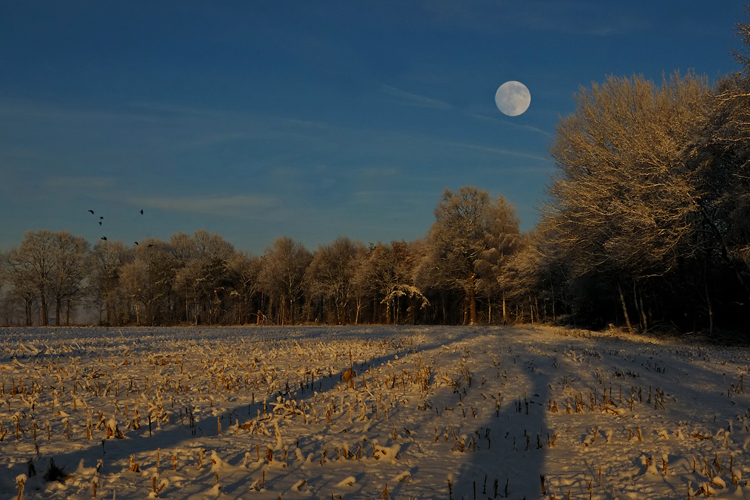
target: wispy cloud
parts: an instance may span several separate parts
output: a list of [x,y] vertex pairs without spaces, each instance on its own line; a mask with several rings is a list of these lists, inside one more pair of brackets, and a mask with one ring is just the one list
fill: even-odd
[[78,191],[81,190],[102,189],[112,187],[115,183],[115,179],[111,177],[93,176],[51,176],[44,179],[42,183],[43,187],[47,189],[62,189]]
[[361,167],[355,171],[362,177],[367,178],[371,178],[390,177],[394,176],[398,173],[398,169],[394,167]]
[[527,158],[552,163],[551,159],[542,156],[530,154],[522,152],[509,150],[500,148],[495,148],[472,144],[456,142],[446,142],[446,144],[490,153],[508,156]]
[[[414,207],[418,207],[422,208],[429,205],[436,196],[433,192],[405,192],[404,190],[367,189],[355,191],[351,194],[349,206],[366,205],[382,206],[387,204],[405,209],[410,209]],[[427,208],[426,212],[431,211]]]
[[501,125],[522,130],[526,130],[548,136],[553,135],[548,132],[538,128],[529,125],[519,124],[513,122],[509,120],[504,120],[488,116],[475,113],[469,113],[469,116],[481,120],[493,122]]
[[452,109],[451,105],[442,101],[429,97],[408,92],[388,85],[380,84],[379,87],[380,91],[390,96],[398,98],[399,100],[408,105],[437,109]]
[[98,125],[114,122],[121,123],[125,122],[158,123],[163,120],[151,113],[144,113],[139,110],[108,110],[88,107],[84,108],[65,106],[58,103],[39,100],[0,98],[0,118],[18,119],[52,124],[62,123],[91,124]]
[[269,195],[237,195],[235,196],[216,197],[198,196],[168,197],[152,197],[130,198],[129,202],[133,205],[174,211],[237,217],[246,216],[249,209],[263,209],[272,207],[277,204],[277,198]]

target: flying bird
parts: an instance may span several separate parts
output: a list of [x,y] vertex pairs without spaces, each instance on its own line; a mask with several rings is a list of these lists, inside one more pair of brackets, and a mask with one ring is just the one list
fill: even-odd
[[94,211],[90,209],[87,211],[90,212],[92,214],[94,214]]
[[103,219],[105,217],[101,216],[100,215],[100,219]]
[[99,225],[102,225],[102,223],[103,222],[99,221]]
[[144,212],[141,208],[140,213],[142,216]]
[[155,245],[151,244],[146,245],[149,247],[153,247]]
[[101,240],[107,241],[107,237],[105,236],[103,236],[102,238],[101,236]]
[[135,242],[134,242],[137,247],[139,244],[137,241]]

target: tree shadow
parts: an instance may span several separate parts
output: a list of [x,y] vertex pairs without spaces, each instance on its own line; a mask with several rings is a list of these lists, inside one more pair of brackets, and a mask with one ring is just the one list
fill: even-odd
[[[542,494],[541,476],[546,474],[545,462],[552,452],[558,418],[548,415],[549,399],[559,398],[559,381],[565,373],[584,377],[575,384],[575,389],[602,387],[594,374],[595,367],[609,370],[606,386],[613,385],[616,394],[621,380],[625,397],[629,396],[629,385],[679,388],[681,401],[672,401],[667,388],[666,409],[647,408],[645,392],[640,414],[674,420],[685,417],[685,399],[698,401],[707,421],[706,428],[713,433],[750,404],[750,394],[726,394],[731,385],[738,386],[740,370],[746,369],[747,354],[738,355],[735,368],[722,363],[694,364],[689,358],[702,356],[700,347],[684,346],[692,352],[660,362],[658,355],[662,347],[651,348],[647,342],[595,339],[600,357],[569,362],[584,364],[556,367],[552,350],[559,349],[558,360],[564,360],[562,351],[570,346],[582,352],[592,339],[558,338],[541,351],[527,344],[515,353],[502,353],[502,363],[513,364],[510,379],[483,383],[476,374],[470,386],[464,377],[456,387],[444,387],[426,396],[424,409],[415,413],[416,399],[394,408],[389,421],[367,414],[372,421],[371,431],[362,431],[366,423],[347,425],[343,416],[321,432],[329,439],[340,429],[348,428],[348,435],[386,436],[397,425],[402,457],[436,456],[434,461],[415,459],[408,465],[403,462],[387,467],[368,465],[368,471],[378,470],[386,474],[408,470],[416,481],[394,482],[395,474],[384,478],[392,498],[423,497],[428,488],[416,478],[435,480],[429,487],[433,498],[449,498],[447,475],[451,474],[450,495],[454,500],[480,498],[538,499]],[[82,449],[47,455],[44,437],[39,438],[42,459],[36,463],[39,475],[46,470],[50,456],[70,474],[82,459],[87,467],[94,467],[98,459],[104,459],[102,474],[123,474],[122,466],[109,468],[111,463],[126,461],[132,453],[144,461],[140,466],[153,469],[157,449],[190,451],[194,458],[198,448],[228,450],[221,458],[233,467],[241,468],[245,448],[256,462],[255,442],[273,439],[241,432],[235,436],[228,423],[244,417],[254,419],[263,406],[260,398],[249,406],[244,399],[222,407],[216,414],[198,416],[194,428],[178,420],[149,437],[147,427],[127,432],[128,440],[93,440]],[[472,349],[515,348],[515,330],[459,327],[432,332],[422,327],[358,327],[306,327],[215,329],[186,335],[199,345],[233,335],[254,335],[253,339],[316,340],[326,341],[399,338],[411,333],[427,333],[426,343],[413,346],[394,342],[394,350],[353,365],[358,373],[417,354],[426,362],[431,355],[468,341]],[[269,395],[273,401],[278,394],[302,402],[313,398],[313,389],[326,397],[338,393],[342,375],[349,366],[348,356],[340,368],[311,379],[305,388],[292,388]],[[25,461],[33,455],[27,439],[13,450],[18,461],[0,474],[0,491],[14,491],[14,477],[27,472]],[[289,469],[273,470],[267,479],[269,486],[279,488],[303,472],[296,465],[291,444]],[[658,448],[657,428],[643,426],[644,442],[624,443],[628,453],[650,453]],[[225,485],[226,491],[239,492],[247,486],[242,477],[255,481],[264,466],[254,464]],[[382,478],[355,476],[359,484],[344,498],[369,498],[364,486],[373,487]],[[207,455],[196,480],[209,490],[214,481]],[[321,442],[303,438],[300,447],[307,453],[320,453]],[[159,342],[167,338],[186,338],[154,329],[142,329]],[[570,475],[594,477],[597,472],[584,463]],[[704,391],[725,372],[726,385],[709,394]],[[581,433],[567,436],[567,441],[581,447],[587,436]],[[570,415],[573,427],[584,428],[586,415]],[[588,493],[580,480],[570,488],[580,498]],[[617,438],[621,443],[627,437],[626,423],[611,424],[626,436]],[[339,470],[348,473],[362,468],[353,462]],[[163,471],[172,466],[165,455],[161,457]],[[220,436],[217,430],[217,416],[224,430]],[[149,354],[145,340],[140,355]],[[311,473],[319,477],[325,469],[316,469]],[[486,345],[476,337],[488,335]],[[82,342],[83,350],[96,344]],[[439,435],[432,441],[435,426]]]
[[523,363],[527,379],[520,383],[520,387],[509,387],[504,391],[499,409],[481,421],[477,450],[469,453],[468,461],[460,467],[453,486],[453,499],[494,498],[537,499],[542,493],[543,466],[547,451],[555,439],[554,430],[549,428],[546,419],[550,379],[545,370],[550,360],[544,356],[523,354],[517,361]]
[[[48,468],[50,458],[69,475],[81,464],[89,468],[96,466],[98,460],[104,461],[100,474],[115,474],[121,472],[121,468],[110,470],[109,463],[127,461],[132,455],[142,458],[147,454],[150,458],[140,463],[141,468],[155,468],[157,450],[181,450],[196,453],[200,449],[221,449],[226,440],[232,440],[232,448],[238,448],[237,442],[247,442],[247,451],[255,455],[254,444],[258,437],[250,435],[233,435],[228,423],[236,421],[239,416],[246,416],[250,419],[255,418],[259,411],[263,411],[263,400],[258,398],[254,404],[244,403],[226,406],[213,415],[196,417],[192,425],[184,418],[157,430],[155,424],[150,432],[145,419],[141,416],[141,428],[137,430],[124,430],[125,439],[92,439],[83,448],[62,452],[47,453],[44,438],[39,434],[39,454],[34,454],[29,447],[22,461],[18,461],[0,476],[0,489],[12,490],[16,486],[13,478],[22,473],[27,473],[26,461],[32,457],[41,476]],[[202,336],[202,330],[188,334],[188,340],[193,339],[197,342],[211,342],[215,335],[222,338],[235,332],[245,334],[248,330],[266,336],[273,336],[285,341],[320,339],[331,340],[362,340],[374,328],[370,327],[239,327],[223,329],[205,329],[210,334]],[[313,398],[314,391],[323,395],[339,386],[342,376],[349,366],[342,366],[339,371],[332,371],[309,381],[307,387],[278,391],[270,395],[272,400],[278,395],[294,399],[299,403]],[[355,371],[361,372],[369,368],[384,366],[398,358],[402,358],[414,352],[416,347],[404,344],[387,355],[379,355],[354,365]],[[395,326],[389,328],[377,327],[377,339],[401,338],[404,334],[420,332],[421,328]],[[185,340],[186,336],[177,334],[166,328],[141,327],[138,332],[149,332],[160,342],[176,339]],[[210,461],[201,470],[201,479],[207,484],[211,484]],[[442,344],[437,342],[419,346],[419,350],[438,349]],[[96,343],[92,340],[81,341],[79,354]],[[465,339],[472,335],[472,330],[467,330],[452,338]],[[169,470],[168,457],[161,456],[162,470]],[[67,332],[54,332],[59,336],[68,334],[75,337],[81,333],[73,330]],[[133,340],[126,334],[117,337],[128,343]],[[139,354],[144,356],[152,352],[142,347]],[[225,430],[220,434],[217,419]],[[24,341],[24,336],[19,334],[18,341]],[[242,457],[234,457],[233,461],[238,462]],[[123,329],[111,329],[121,333]],[[79,408],[79,413],[86,410]]]

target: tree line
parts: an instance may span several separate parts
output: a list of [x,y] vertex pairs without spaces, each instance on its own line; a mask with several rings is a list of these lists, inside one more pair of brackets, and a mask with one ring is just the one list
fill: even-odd
[[[98,241],[93,247],[84,239],[63,231],[27,231],[19,246],[2,254],[0,271],[4,284],[0,317],[5,324],[70,325],[83,308],[95,314],[98,323],[106,325],[168,325],[269,324],[286,325],[304,323],[350,324],[371,323],[469,323],[518,320],[522,313],[510,313],[499,282],[500,262],[515,252],[521,240],[514,208],[501,197],[493,201],[486,192],[474,187],[464,187],[455,193],[446,189],[436,211],[436,221],[427,237],[413,242],[398,241],[366,245],[343,236],[310,252],[304,245],[288,237],[279,238],[259,257],[237,250],[219,235],[200,230],[192,234],[176,233],[168,242],[150,238],[131,248],[118,241]],[[501,301],[502,316],[491,316]]]
[[289,237],[278,238],[260,257],[238,251],[219,235],[201,231],[173,235],[168,242],[152,239],[132,248],[115,241],[91,244],[66,232],[31,231],[0,259],[1,323],[67,324],[81,307],[95,311],[100,323],[110,325],[364,323],[474,324],[479,323],[542,322],[572,323],[595,328],[617,325],[636,332],[668,327],[682,332],[723,329],[746,332],[750,294],[750,23],[736,27],[745,49],[734,54],[741,69],[710,84],[705,76],[674,73],[655,83],[640,76],[614,77],[578,90],[574,114],[560,119],[549,152],[556,166],[536,228],[521,234],[515,210],[502,196],[492,199],[486,191],[470,186],[444,192],[435,210],[435,222],[423,239],[366,245],[343,237],[311,251]]

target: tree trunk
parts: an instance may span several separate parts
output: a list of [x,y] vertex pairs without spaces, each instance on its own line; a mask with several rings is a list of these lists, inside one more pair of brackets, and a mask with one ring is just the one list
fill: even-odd
[[30,300],[25,300],[26,323],[26,326],[32,326],[33,321],[32,320],[32,301]]
[[640,311],[642,319],[643,328],[643,332],[646,332],[648,328],[648,321],[646,312],[644,307],[643,300],[643,295],[642,292],[639,296]]
[[707,306],[708,310],[709,322],[709,335],[713,336],[713,313],[712,306],[709,294],[708,284],[705,282],[705,289]]
[[412,324],[415,325],[417,324],[417,315],[418,305],[417,300],[414,296],[410,296],[409,299],[411,311],[412,319]]
[[554,284],[551,281],[551,291],[552,311],[552,317],[553,325],[556,321],[555,304]]
[[528,296],[528,300],[530,309],[530,319],[532,326],[534,323],[534,315],[533,304],[530,296]]
[[469,315],[470,313],[469,322],[470,325],[475,325],[477,316],[476,313],[476,299],[475,280],[476,274],[471,266],[468,271],[469,297],[468,295],[469,303]]
[[62,307],[61,303],[61,299],[58,295],[55,300],[55,326],[60,326],[61,324],[61,311]]
[[618,282],[618,290],[620,299],[627,328],[629,333],[632,333],[633,331],[632,325],[630,321],[625,300],[620,284]]
[[194,325],[197,326],[199,322],[199,314],[200,312],[199,307],[199,303],[198,299],[197,292],[194,293],[193,305]]
[[[106,294],[104,298],[103,306],[104,312],[104,314],[106,318],[107,324],[111,326],[112,324],[110,315],[109,304],[109,294]],[[101,325],[102,315],[101,310],[100,309],[99,322]]]
[[642,333],[648,330],[648,322],[646,312],[643,303],[643,294],[638,292],[635,280],[633,286],[634,294],[634,302],[637,312],[639,316],[639,322]]
[[505,292],[503,292],[502,297],[502,307],[503,323],[507,325],[507,318],[506,301]]
[[42,294],[41,297],[41,313],[40,322],[43,326],[47,326],[48,324],[48,311],[46,299],[44,294]]

